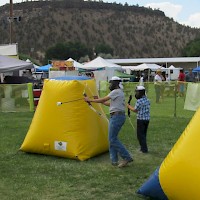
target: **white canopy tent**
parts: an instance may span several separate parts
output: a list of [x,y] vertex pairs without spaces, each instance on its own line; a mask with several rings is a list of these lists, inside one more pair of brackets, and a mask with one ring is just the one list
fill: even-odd
[[156,71],[158,69],[165,69],[165,68],[159,65],[155,64],[148,64],[144,63],[136,66],[125,66],[121,68],[126,69],[128,69],[134,71],[143,71],[147,69],[149,69],[153,71]]
[[[137,72],[146,70],[147,71],[148,71],[146,75],[146,76],[148,79],[149,82],[151,78],[152,79],[155,74],[155,71],[159,69],[162,69],[160,70],[165,71],[166,68],[163,67],[157,64],[150,64],[145,63],[135,66],[125,66],[121,67],[125,70],[126,70],[127,73],[132,74],[131,70],[132,71]],[[137,78],[140,78],[139,74],[138,76],[137,74]],[[153,74],[151,73],[152,71],[153,73]]]
[[31,60],[27,59],[26,62],[34,64],[33,65],[32,72],[35,72],[37,68],[41,67],[31,62]]
[[79,68],[83,68],[84,65],[78,62],[71,58],[70,58],[66,60],[69,61],[73,61],[73,64],[76,69]]
[[8,56],[0,55],[0,70],[1,82],[3,81],[5,74],[9,75],[13,75],[15,73],[17,75],[19,75],[20,70],[26,69],[30,69],[33,68],[33,64],[32,63],[21,60],[14,58]]
[[11,72],[18,70],[26,69],[30,69],[33,68],[33,64],[32,63],[17,59],[6,56],[0,55],[0,73]]
[[170,80],[177,80],[180,72],[181,71],[179,70],[183,68],[175,68],[172,64],[169,68],[166,68],[166,72],[169,76]]
[[105,68],[115,69],[119,69],[123,68],[121,66],[110,62],[105,60],[106,59],[100,58],[102,57],[98,57],[93,60],[83,65],[85,66],[82,68],[86,69],[90,69]]
[[123,66],[122,68],[126,70],[127,73],[131,73],[131,71],[143,71],[147,69],[152,71],[154,72],[159,69],[161,69],[161,71],[163,71],[167,74],[169,75],[170,80],[177,80],[178,78],[179,73],[181,68],[175,68],[172,64],[169,68],[165,68],[159,65],[155,64],[149,64],[143,63],[145,64],[141,64],[136,66]]
[[17,72],[19,76],[19,71],[25,69],[29,69],[33,68],[33,64],[25,61],[14,58],[12,58],[8,56],[0,55],[0,74],[1,82],[3,82],[4,77],[3,73],[12,73],[13,75],[13,72]]
[[85,66],[81,67],[84,69],[93,70],[94,76],[98,85],[96,86],[99,87],[99,81],[105,80],[106,81],[110,80],[112,76],[114,76],[115,69],[116,70],[122,70],[122,68],[121,66],[110,62],[100,57],[98,57],[93,60],[83,65]]

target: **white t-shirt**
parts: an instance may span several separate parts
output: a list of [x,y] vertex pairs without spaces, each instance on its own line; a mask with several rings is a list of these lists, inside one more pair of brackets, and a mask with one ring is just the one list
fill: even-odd
[[156,85],[157,81],[158,83],[162,83],[162,77],[157,74],[156,74],[154,78],[154,82]]
[[142,77],[140,77],[139,84],[140,86],[144,86],[144,78]]

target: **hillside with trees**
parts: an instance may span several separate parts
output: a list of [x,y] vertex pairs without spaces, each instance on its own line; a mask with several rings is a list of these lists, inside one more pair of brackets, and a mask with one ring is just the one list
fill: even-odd
[[[133,6],[126,4],[109,3],[79,0],[55,0],[53,1],[31,1],[19,3],[13,5],[13,15],[22,17],[20,19],[13,22],[13,43],[18,43],[19,52],[25,54],[30,55],[34,58],[43,62],[47,50],[54,45],[71,42],[74,43],[80,43],[93,50],[95,54],[95,48],[104,44],[112,50],[113,57],[126,58],[159,57],[177,57],[183,55],[183,50],[189,42],[200,36],[200,29],[182,25],[176,22],[171,18],[166,17],[162,11],[154,10],[137,5]],[[0,44],[6,44],[10,42],[9,31],[9,23],[7,19],[9,16],[9,4],[0,7],[0,31],[1,35],[0,40]]]

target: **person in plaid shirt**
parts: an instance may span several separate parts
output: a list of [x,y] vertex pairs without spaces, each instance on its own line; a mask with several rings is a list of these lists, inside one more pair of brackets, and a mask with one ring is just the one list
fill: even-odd
[[147,135],[147,131],[150,119],[150,102],[145,93],[145,89],[144,86],[137,86],[135,92],[135,97],[137,100],[134,107],[128,104],[127,106],[128,108],[129,109],[134,112],[137,113],[137,138],[139,142],[140,146],[140,151],[143,153],[148,153],[147,141],[146,140]]

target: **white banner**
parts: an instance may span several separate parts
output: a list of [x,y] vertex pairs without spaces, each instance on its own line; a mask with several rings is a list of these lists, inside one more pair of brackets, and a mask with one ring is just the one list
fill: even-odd
[[0,55],[2,55],[11,56],[18,55],[17,44],[6,44],[4,45],[0,45]]
[[200,104],[200,84],[198,83],[188,83],[185,102],[184,107],[184,109],[189,110],[195,111],[199,108]]

